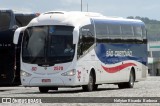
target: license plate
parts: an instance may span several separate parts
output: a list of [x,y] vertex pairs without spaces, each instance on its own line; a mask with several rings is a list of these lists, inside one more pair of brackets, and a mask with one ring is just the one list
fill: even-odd
[[44,83],[49,82],[51,82],[51,79],[42,79],[43,84]]

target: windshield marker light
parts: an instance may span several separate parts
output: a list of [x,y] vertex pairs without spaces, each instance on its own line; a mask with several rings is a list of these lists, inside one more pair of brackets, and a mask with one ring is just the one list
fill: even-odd
[[61,74],[63,76],[74,76],[76,74],[76,70],[74,69],[71,70]]

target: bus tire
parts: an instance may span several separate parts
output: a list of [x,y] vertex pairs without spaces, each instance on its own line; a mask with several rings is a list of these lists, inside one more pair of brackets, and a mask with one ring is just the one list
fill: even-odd
[[58,90],[58,87],[50,87],[49,90]]
[[46,93],[50,90],[46,87],[39,87],[39,91],[42,93]]
[[124,83],[119,83],[118,86],[120,89],[127,88],[133,88],[135,79],[133,71],[130,72],[129,81]]
[[121,89],[125,88],[125,83],[119,83],[118,85],[119,89]]
[[91,72],[89,76],[89,80],[88,85],[83,85],[82,87],[84,91],[90,92],[94,90],[94,84],[95,86],[94,81],[93,73]]
[[98,88],[98,84],[95,84],[93,89],[95,92]]
[[130,81],[126,83],[126,88],[133,88],[135,79],[134,74],[134,73],[131,69],[129,80]]

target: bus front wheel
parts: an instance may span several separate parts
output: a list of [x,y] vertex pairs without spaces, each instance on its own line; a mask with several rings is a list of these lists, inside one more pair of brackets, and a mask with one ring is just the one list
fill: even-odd
[[[89,80],[88,85],[83,85],[82,87],[84,91],[89,91],[87,92],[93,91],[95,83],[94,80],[93,73],[90,73],[89,78]],[[98,86],[97,85],[97,87],[98,87]]]

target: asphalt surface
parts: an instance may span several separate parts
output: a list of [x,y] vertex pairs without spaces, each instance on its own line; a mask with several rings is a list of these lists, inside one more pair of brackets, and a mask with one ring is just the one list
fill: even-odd
[[[0,87],[0,97],[7,98],[11,97],[13,98],[26,100],[24,99],[42,99],[42,101],[41,102],[49,102],[47,103],[39,103],[40,101],[38,101],[38,103],[27,102],[28,103],[23,103],[24,101],[17,102],[17,103],[14,101],[16,105],[17,106],[25,105],[44,106],[49,106],[53,105],[58,106],[64,106],[68,105],[69,106],[84,106],[82,105],[89,106],[116,106],[144,106],[142,105],[149,106],[159,106],[160,104],[160,98],[156,98],[160,96],[160,77],[150,77],[150,76],[144,81],[140,81],[142,82],[135,83],[134,88],[130,89],[119,89],[117,85],[104,84],[99,86],[97,91],[89,92],[83,92],[81,87],[77,88],[61,88],[60,87],[58,91],[50,91],[47,93],[43,93],[45,94],[40,93],[37,87],[28,87],[26,88],[22,86],[14,87]],[[14,104],[2,103],[3,106],[13,105]],[[142,103],[144,99],[148,100],[149,99],[153,101],[146,102]],[[128,99],[131,99],[132,103],[128,103]],[[139,102],[138,100],[143,100]],[[113,102],[111,103],[106,103],[108,102]],[[125,100],[127,100],[127,104],[126,102]],[[156,99],[158,103],[156,103]],[[51,98],[46,98],[49,97]]]

